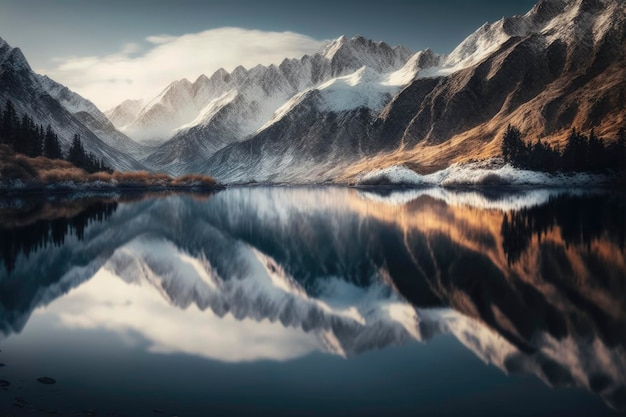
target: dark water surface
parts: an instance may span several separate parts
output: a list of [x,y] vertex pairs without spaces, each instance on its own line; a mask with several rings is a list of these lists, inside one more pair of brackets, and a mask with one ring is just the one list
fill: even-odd
[[[0,416],[42,415],[95,416],[327,415],[402,416],[606,416],[626,414],[626,198],[621,193],[539,190],[500,193],[454,192],[437,189],[376,191],[339,188],[258,188],[232,188],[214,195],[169,195],[0,200]],[[41,384],[39,377],[53,377],[55,384]]]

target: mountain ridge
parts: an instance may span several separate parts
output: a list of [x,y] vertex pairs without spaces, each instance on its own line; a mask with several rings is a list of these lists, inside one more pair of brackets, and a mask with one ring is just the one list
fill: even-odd
[[[119,170],[149,169],[175,175],[194,173],[208,174],[225,183],[268,182],[310,183],[327,182],[354,183],[370,172],[402,165],[423,174],[454,164],[499,157],[502,133],[509,123],[519,128],[526,137],[562,147],[570,129],[591,130],[611,140],[626,122],[626,4],[617,0],[540,0],[527,14],[503,18],[481,26],[445,56],[427,49],[413,53],[400,45],[394,47],[359,36],[331,40],[317,54],[285,59],[278,65],[257,66],[247,69],[240,65],[229,72],[221,68],[209,76],[201,75],[193,82],[185,79],[171,82],[158,96],[148,101],[128,100],[103,114],[90,102],[47,77],[34,74],[20,50],[0,40],[3,81],[0,96],[15,101],[19,112],[32,114],[36,123],[51,124],[62,135],[64,149],[75,132],[85,137],[87,149]],[[123,134],[133,131],[138,142]]]
[[[203,172],[226,182],[353,182],[369,171],[404,164],[422,171],[476,159],[487,159],[500,155],[500,138],[506,125],[515,124],[529,137],[562,146],[570,128],[592,129],[611,138],[626,121],[624,55],[626,6],[617,0],[540,0],[529,12],[482,25],[445,56],[427,49],[413,53],[400,46],[392,47],[360,37],[341,37],[330,42],[317,54],[284,60],[280,65],[258,66],[248,70],[240,66],[229,73],[222,68],[209,77],[203,75],[193,82],[182,80],[174,82],[140,112],[136,120],[146,120],[147,114],[172,123],[171,137],[143,159],[144,164],[176,174]],[[184,103],[168,113],[164,103]],[[193,103],[194,97],[204,97],[199,106]]]
[[[301,91],[306,90],[338,76],[354,72],[366,64],[379,71],[396,70],[403,66],[410,57],[410,52],[402,47],[391,47],[382,42],[373,42],[359,36],[349,39],[342,37],[330,43],[321,54],[307,55],[299,59],[286,59],[279,65],[257,66],[247,70],[241,65],[228,74],[225,70],[219,70],[210,77],[200,76],[194,83],[184,80],[173,82],[155,99],[140,112],[134,124],[143,124],[148,116],[159,125],[188,122],[179,126],[171,139],[165,142],[144,160],[149,166],[163,168],[169,172],[179,174],[194,171],[188,166],[197,166],[218,150],[231,143],[240,141],[262,128],[278,109]],[[166,115],[160,115],[168,106],[175,108]]]

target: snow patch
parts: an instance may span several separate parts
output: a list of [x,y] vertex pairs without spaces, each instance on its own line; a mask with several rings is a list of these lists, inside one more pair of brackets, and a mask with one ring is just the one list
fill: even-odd
[[383,107],[399,89],[399,86],[391,84],[391,76],[384,76],[367,67],[363,67],[352,74],[342,77],[335,78],[320,86],[318,90],[322,93],[323,101],[322,110],[333,111],[337,112],[350,110],[362,107],[366,107],[370,109],[377,110]]

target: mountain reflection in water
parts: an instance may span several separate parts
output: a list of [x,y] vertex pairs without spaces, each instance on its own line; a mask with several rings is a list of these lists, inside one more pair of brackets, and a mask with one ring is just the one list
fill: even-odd
[[534,374],[553,387],[580,387],[599,395],[611,409],[626,410],[626,257],[626,201],[623,195],[539,190],[490,195],[434,189],[380,193],[344,188],[258,188],[232,188],[212,196],[163,196],[128,202],[117,198],[53,202],[3,201],[0,205],[0,331],[5,339],[19,336],[33,313],[54,315],[65,328],[106,329],[123,334],[140,335],[152,352],[189,354],[230,363],[266,359],[285,361],[319,351],[348,357],[413,340],[428,341],[439,334],[451,334],[483,360],[508,373]]

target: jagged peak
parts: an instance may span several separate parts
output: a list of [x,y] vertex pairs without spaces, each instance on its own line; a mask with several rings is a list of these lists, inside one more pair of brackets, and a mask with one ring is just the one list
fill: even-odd
[[539,0],[535,5],[529,12],[526,16],[533,17],[538,22],[550,20],[557,15],[561,13],[568,3],[568,0]]
[[327,44],[322,53],[322,55],[328,59],[332,59],[332,57],[336,54],[338,50],[348,42],[348,38],[344,35],[341,35],[340,37],[334,40]]
[[32,71],[32,70],[27,60],[23,54],[20,48],[13,48],[9,53],[5,61],[11,61],[15,69],[23,70]]
[[[194,85],[207,83],[209,80],[209,79],[205,74],[201,74],[194,82]],[[219,73],[219,70],[218,71]]]
[[193,88],[193,85],[188,79],[184,78],[183,79],[177,80],[170,83],[166,88],[162,90],[160,94],[151,101],[142,112],[142,114],[157,104],[163,99],[179,93],[182,90],[189,92],[191,92]]
[[407,62],[407,64],[410,62],[415,66],[419,68],[426,68],[438,65],[441,55],[437,54],[429,48],[420,51],[413,55]]
[[121,103],[105,111],[104,114],[108,116],[107,117],[117,111],[123,111],[127,109],[135,107],[139,107],[143,105],[143,100],[141,99],[127,99]]
[[13,67],[17,69],[24,69],[31,70],[30,66],[27,61],[20,49],[11,47],[4,39],[0,38],[0,63],[4,63],[10,61]]
[[192,84],[188,79],[184,78],[179,80],[174,81],[167,86],[163,92],[167,92],[171,90],[183,88],[188,88],[192,87]]
[[211,77],[211,79],[219,78],[223,78],[229,75],[228,71],[227,71],[222,67],[215,71],[214,73]]
[[239,66],[235,67],[231,74],[246,72],[247,72],[247,69],[242,65],[237,65]]
[[406,48],[400,46],[392,47],[382,41],[374,41],[363,36],[363,35],[358,34],[349,39],[344,35],[330,42],[323,50],[322,55],[331,61],[338,53],[347,49],[359,49],[373,47],[397,50]]

